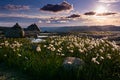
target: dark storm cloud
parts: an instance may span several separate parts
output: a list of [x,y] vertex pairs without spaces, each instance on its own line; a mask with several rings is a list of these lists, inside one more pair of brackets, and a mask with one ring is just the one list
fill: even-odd
[[42,7],[40,10],[45,11],[55,12],[66,11],[71,11],[73,8],[73,6],[67,2],[65,1],[60,4],[54,4],[56,5],[52,4],[48,4]]
[[95,15],[97,13],[92,11],[91,12],[87,12],[83,14],[85,15]]
[[3,9],[12,10],[29,10],[31,8],[29,6],[23,5],[19,5],[7,4],[9,5],[4,5],[6,6],[2,7]]
[[99,16],[104,16],[113,15],[118,14],[113,12],[108,12],[106,13],[101,13],[96,15]]
[[82,15],[78,14],[73,14],[67,17],[68,18],[78,18]]

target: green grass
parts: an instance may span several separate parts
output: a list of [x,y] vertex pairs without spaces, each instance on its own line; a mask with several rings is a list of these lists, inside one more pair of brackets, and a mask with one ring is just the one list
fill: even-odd
[[[35,44],[36,43],[32,43],[27,39],[6,39],[0,40],[0,62],[3,63],[4,63],[11,68],[17,69],[23,72],[32,77],[33,80],[51,80],[49,79],[56,80],[67,80],[65,79],[72,80],[119,80],[120,78],[120,55],[119,46],[116,45],[115,42],[110,42],[106,40],[89,38],[82,38],[75,36],[65,36],[61,37],[59,36],[55,38],[52,37],[45,40],[47,41],[39,43]],[[63,67],[63,65],[64,59],[67,57],[74,57],[82,59],[84,62],[84,66],[83,64],[82,69],[80,65],[78,68],[73,68],[70,70]]]

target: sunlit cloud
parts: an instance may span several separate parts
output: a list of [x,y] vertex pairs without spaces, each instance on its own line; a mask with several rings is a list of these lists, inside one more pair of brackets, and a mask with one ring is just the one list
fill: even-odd
[[120,25],[120,18],[119,20],[120,17],[118,13],[111,13],[113,12],[109,13],[111,12],[107,13],[96,14],[92,16],[85,15],[83,14],[79,15],[79,17],[70,17],[73,15],[67,16],[55,17],[43,19],[40,20],[40,23],[44,23],[55,24],[59,23],[68,24],[72,24],[73,23],[75,25],[82,25],[80,24],[85,25],[91,26],[96,25]]
[[68,23],[70,21],[66,20],[61,20],[56,22],[60,23]]
[[113,16],[117,14],[117,13],[112,12],[109,12],[105,13],[101,13],[96,15],[99,16],[106,16],[113,15]]
[[89,12],[84,13],[84,15],[89,16],[114,16],[119,13],[113,12],[105,12],[99,13],[92,11],[91,11]]
[[99,2],[104,3],[113,3],[120,2],[120,0],[99,0]]
[[105,16],[84,16],[83,19],[84,19],[83,23],[91,26],[98,25],[96,26],[101,25],[114,25],[119,26],[120,24],[120,18],[119,20],[120,16],[119,14],[115,14],[117,15]]
[[[10,18],[8,17],[13,18],[11,17],[15,18],[13,17],[18,18],[16,17],[21,18],[25,18],[27,21],[27,19],[32,20],[30,19],[35,19],[40,26],[44,26],[44,25],[48,26],[52,25],[52,24],[57,26],[60,25],[64,25],[62,26],[67,25],[69,26],[73,25],[71,26],[75,25],[73,26],[78,25],[86,25],[90,26],[95,25],[120,25],[120,14],[118,13],[110,12],[106,12],[108,13],[103,13],[91,15],[92,14],[88,15],[90,14],[86,15],[84,14],[80,14],[76,13],[78,14],[73,14],[64,16],[60,15],[62,16],[57,16],[57,15],[54,17],[52,17],[48,16],[50,17],[36,15],[35,17],[35,15],[19,14],[15,13],[9,14],[4,14],[0,13],[0,17],[3,18],[1,17],[5,18],[4,17]],[[8,23],[12,25],[14,23]],[[2,22],[1,25],[3,24]],[[89,13],[88,11],[87,13]]]

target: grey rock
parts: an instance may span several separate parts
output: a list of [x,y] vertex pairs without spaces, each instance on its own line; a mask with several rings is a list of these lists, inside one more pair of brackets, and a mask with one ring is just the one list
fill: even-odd
[[67,69],[71,70],[72,69],[82,68],[84,64],[84,61],[82,59],[74,57],[67,57],[64,59],[63,66],[66,70]]

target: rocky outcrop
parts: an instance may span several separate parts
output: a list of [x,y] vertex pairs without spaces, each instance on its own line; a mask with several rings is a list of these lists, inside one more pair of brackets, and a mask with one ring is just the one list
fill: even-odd
[[9,29],[8,28],[5,32],[5,36],[8,38],[20,38],[24,37],[24,31],[18,23],[17,22],[14,26]]
[[32,24],[23,30],[25,30],[25,36],[28,37],[38,37],[36,36],[40,34],[40,30],[36,24],[34,24],[36,23]]
[[5,37],[8,38],[19,38],[28,37],[32,37],[36,38],[38,34],[39,35],[40,34],[40,30],[38,26],[36,24],[32,24],[26,28],[22,28],[17,22],[13,27],[6,27],[8,28],[4,27],[2,28],[1,26],[0,30],[3,34],[4,32]]
[[25,29],[28,31],[40,31],[40,30],[36,24],[32,24]]

